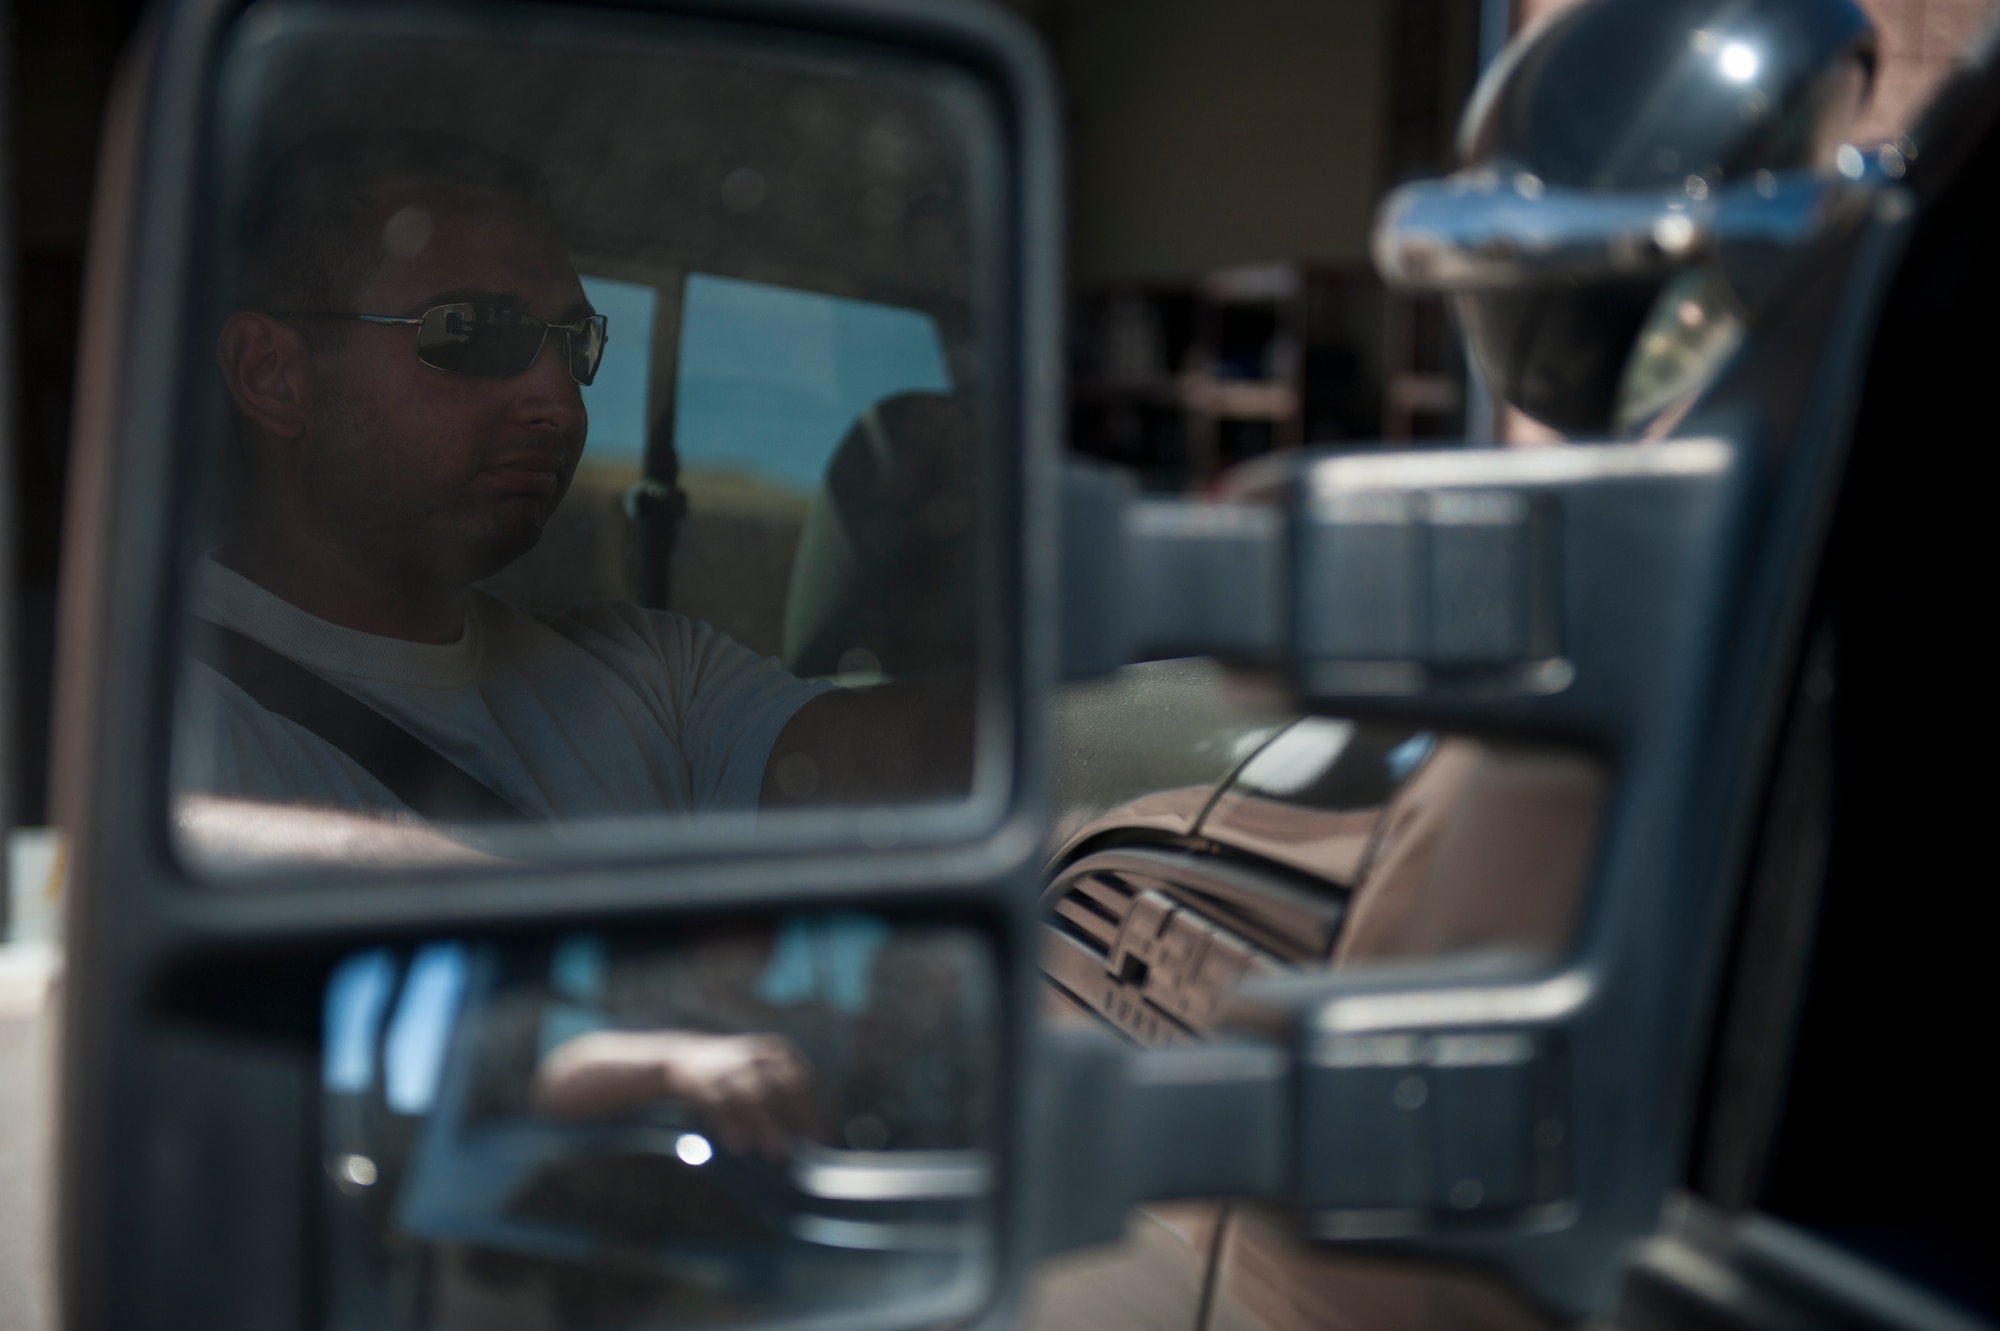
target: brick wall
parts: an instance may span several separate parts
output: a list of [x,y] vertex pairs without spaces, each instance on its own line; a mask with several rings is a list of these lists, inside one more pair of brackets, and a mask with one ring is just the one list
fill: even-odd
[[1880,32],[1883,56],[1873,101],[1855,138],[1865,142],[1888,137],[1909,124],[1924,106],[1968,42],[2000,13],[2000,3],[1995,0],[1863,0],[1863,6],[1874,18]]
[[[1880,33],[1882,58],[1873,100],[1853,137],[1863,143],[1889,137],[1908,125],[1947,72],[1959,51],[1989,22],[2000,16],[2000,0],[1860,0],[1861,6],[1873,16]],[[1574,0],[1518,0],[1518,11],[1524,24],[1565,7]]]

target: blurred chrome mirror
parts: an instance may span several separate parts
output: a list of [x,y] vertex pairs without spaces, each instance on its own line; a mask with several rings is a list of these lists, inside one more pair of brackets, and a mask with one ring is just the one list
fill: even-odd
[[932,1325],[976,1310],[991,1294],[996,1258],[1001,984],[989,942],[966,928],[904,923],[856,912],[829,912],[743,925],[691,926],[670,937],[587,932],[509,943],[438,942],[354,953],[336,967],[326,989],[320,1137],[324,1170],[326,1322],[334,1328],[468,1325],[504,1302],[513,1325],[737,1325],[747,1318],[788,1325]]
[[1460,135],[1461,172],[1442,181],[1408,184],[1384,201],[1373,240],[1377,267],[1392,286],[1454,294],[1463,325],[1486,380],[1504,400],[1546,424],[1572,435],[1637,431],[1691,399],[1738,347],[1756,304],[1792,270],[1790,260],[1823,231],[1851,184],[1871,171],[1900,176],[1904,162],[1891,145],[1872,164],[1842,141],[1869,92],[1876,40],[1868,17],[1851,1],[1590,0],[1556,14],[1514,44],[1489,70],[1466,111]]

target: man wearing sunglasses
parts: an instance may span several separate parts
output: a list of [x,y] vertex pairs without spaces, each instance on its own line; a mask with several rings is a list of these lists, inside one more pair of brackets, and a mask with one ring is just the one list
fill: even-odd
[[591,308],[559,235],[544,182],[534,169],[457,138],[405,130],[316,135],[286,159],[250,208],[243,300],[221,329],[216,352],[237,416],[233,494],[223,543],[197,569],[191,680],[183,729],[211,737],[177,750],[180,789],[254,800],[417,812],[441,821],[703,811],[781,802],[781,765],[808,761],[819,797],[841,800],[936,798],[962,792],[969,775],[970,723],[966,694],[893,687],[858,693],[801,681],[705,625],[665,611],[605,602],[540,620],[474,588],[532,548],[568,488],[587,435],[583,395],[615,330]]

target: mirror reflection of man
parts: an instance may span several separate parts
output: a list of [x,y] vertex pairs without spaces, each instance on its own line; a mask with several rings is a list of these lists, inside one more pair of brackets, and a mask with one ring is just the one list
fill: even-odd
[[[963,791],[969,770],[970,714],[965,691],[899,686],[847,691],[798,679],[706,625],[670,612],[610,601],[531,618],[474,586],[532,549],[568,488],[588,433],[581,387],[594,373],[605,335],[564,247],[543,180],[535,169],[458,138],[409,130],[317,134],[287,157],[251,210],[249,279],[216,349],[238,420],[233,490],[224,540],[199,567],[193,610],[226,649],[199,650],[187,700],[208,716],[183,730],[179,788],[242,799],[400,812],[417,804],[391,767],[440,758],[527,818],[751,808],[784,801],[780,767],[808,761],[821,799],[935,798]],[[315,712],[314,691],[330,683],[344,695]]]

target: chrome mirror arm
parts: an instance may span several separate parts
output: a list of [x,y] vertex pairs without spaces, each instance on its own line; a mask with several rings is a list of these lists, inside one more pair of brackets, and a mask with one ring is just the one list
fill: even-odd
[[1873,182],[1801,172],[1763,173],[1713,192],[1692,176],[1690,189],[1655,195],[1549,186],[1533,175],[1481,169],[1403,186],[1391,194],[1380,209],[1371,245],[1377,269],[1391,287],[1407,291],[1451,293],[1536,287],[1556,282],[1662,277],[1692,262],[1745,247],[1798,251],[1809,245],[1850,200],[1869,191]]

